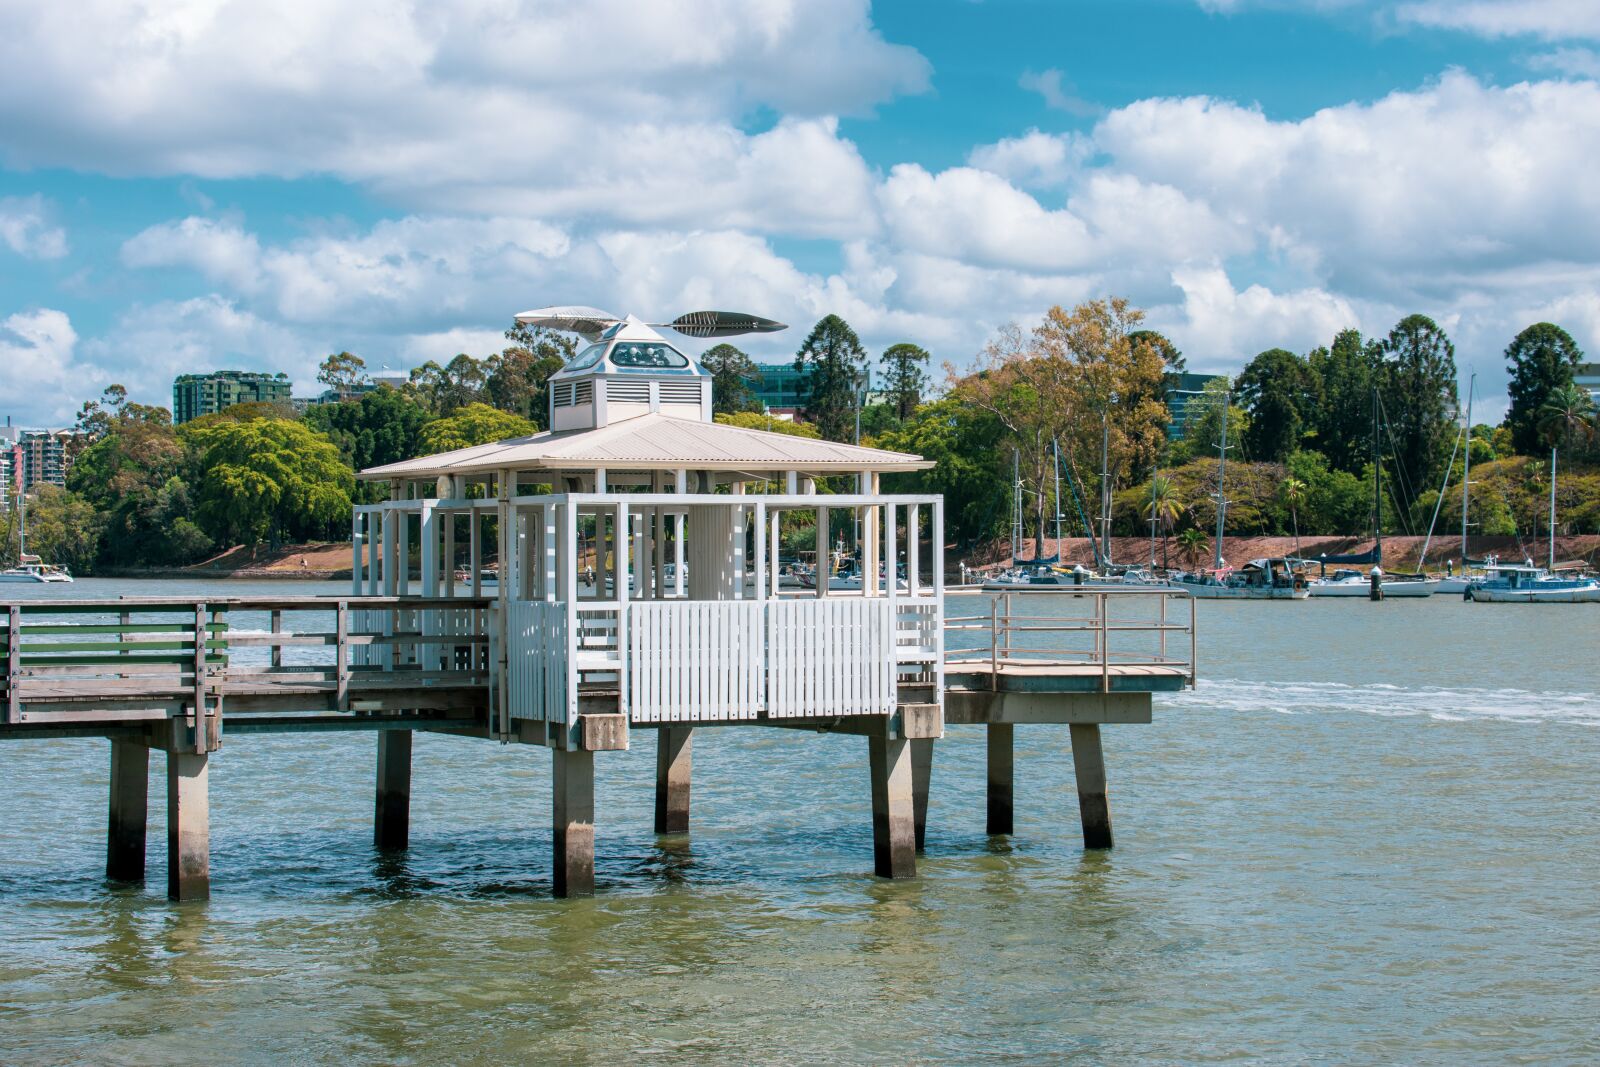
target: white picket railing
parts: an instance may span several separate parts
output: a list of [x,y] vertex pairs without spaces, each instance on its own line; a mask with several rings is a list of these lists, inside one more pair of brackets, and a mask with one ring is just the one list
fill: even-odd
[[737,721],[757,718],[764,705],[764,662],[765,604],[758,601],[662,601],[629,603],[628,618],[631,722],[677,722],[694,720]]
[[773,719],[834,715],[888,715],[894,711],[896,678],[894,601],[886,598],[826,598],[768,601],[768,628],[767,713]]

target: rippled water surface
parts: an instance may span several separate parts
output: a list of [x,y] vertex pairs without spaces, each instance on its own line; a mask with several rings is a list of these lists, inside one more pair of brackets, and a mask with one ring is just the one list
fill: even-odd
[[[1104,730],[1118,845],[1108,854],[1082,851],[1066,728],[1019,728],[1017,836],[983,835],[983,740],[978,728],[951,728],[936,756],[927,853],[914,883],[873,879],[865,741],[763,730],[703,730],[696,735],[693,839],[659,842],[650,834],[655,742],[599,757],[597,899],[570,903],[549,900],[549,755],[542,750],[423,735],[416,742],[412,849],[398,860],[370,848],[373,740],[363,735],[235,736],[212,761],[213,900],[179,907],[165,901],[162,779],[152,778],[149,885],[119,889],[102,882],[106,743],[43,740],[0,745],[0,1061],[125,1063],[962,1061],[1459,1063],[1592,1062],[1600,1058],[1600,668],[1600,607],[1475,605],[1438,597],[1418,602],[1201,603],[1200,688],[1157,703],[1155,724]],[[84,580],[71,595],[147,591]],[[227,584],[225,594],[291,590]]]

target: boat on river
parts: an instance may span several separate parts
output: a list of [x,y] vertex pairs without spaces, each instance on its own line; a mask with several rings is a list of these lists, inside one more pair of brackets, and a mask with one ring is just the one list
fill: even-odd
[[1600,581],[1588,576],[1566,577],[1550,573],[1530,563],[1518,565],[1495,563],[1489,570],[1489,577],[1469,585],[1464,594],[1466,599],[1482,603],[1600,603]]
[[1297,561],[1287,558],[1265,558],[1253,560],[1237,570],[1218,569],[1209,572],[1183,573],[1174,576],[1168,584],[1174,588],[1182,589],[1199,599],[1305,600],[1311,595],[1303,572],[1294,566]]
[[[1371,589],[1371,574],[1351,569],[1339,569],[1329,576],[1311,580],[1308,584],[1311,597],[1369,597]],[[1425,598],[1439,590],[1440,579],[1390,575],[1382,575],[1380,579],[1381,590],[1385,598]]]
[[17,565],[0,571],[0,582],[19,583],[69,583],[75,581],[66,568],[43,563],[39,556],[27,554],[22,554]]

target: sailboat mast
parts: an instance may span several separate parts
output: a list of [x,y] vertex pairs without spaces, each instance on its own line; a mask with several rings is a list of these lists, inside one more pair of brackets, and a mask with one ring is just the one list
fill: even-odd
[[1054,485],[1055,505],[1055,525],[1056,559],[1061,563],[1062,523],[1060,488],[1060,469],[1059,446],[1058,441],[1053,440]]
[[1227,434],[1231,396],[1231,392],[1225,392],[1219,451],[1219,461],[1218,482],[1216,498],[1217,510],[1217,526],[1215,539],[1214,570],[1221,570],[1223,563],[1223,546],[1226,500],[1224,494],[1225,464],[1227,447]]
[[1466,566],[1468,555],[1468,507],[1470,476],[1472,422],[1471,415],[1476,373],[1469,378],[1469,398],[1466,416],[1464,470],[1462,484],[1461,549],[1463,570]]
[[1014,564],[1020,552],[1020,544],[1022,521],[1022,500],[1020,470],[1020,451],[1014,448],[1013,516],[1012,529],[1012,559]]
[[1372,420],[1372,459],[1374,470],[1373,490],[1374,494],[1373,528],[1374,532],[1376,557],[1380,563],[1382,558],[1381,547],[1381,464],[1379,442],[1379,392],[1374,386],[1373,393]]
[[1111,493],[1108,470],[1109,442],[1109,406],[1103,412],[1102,470],[1101,475],[1102,507],[1102,554],[1105,564],[1109,567],[1111,560],[1110,549]]

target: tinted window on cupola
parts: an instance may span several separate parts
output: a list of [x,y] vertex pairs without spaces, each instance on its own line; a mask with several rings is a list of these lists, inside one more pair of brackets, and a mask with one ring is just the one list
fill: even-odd
[[587,369],[598,363],[606,350],[606,343],[603,342],[589,346],[567,363],[564,369],[570,371]]
[[617,342],[611,354],[611,360],[617,367],[636,368],[682,368],[688,366],[688,359],[666,344],[651,342]]

